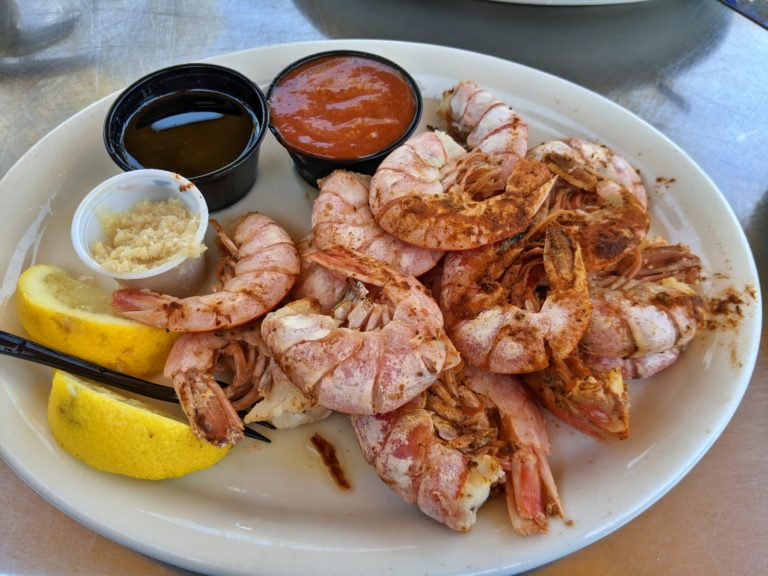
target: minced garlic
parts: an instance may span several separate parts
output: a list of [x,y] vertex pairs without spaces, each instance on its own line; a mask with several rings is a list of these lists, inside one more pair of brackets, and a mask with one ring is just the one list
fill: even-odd
[[166,201],[140,201],[130,211],[119,213],[111,212],[98,215],[106,238],[103,242],[96,242],[91,249],[94,259],[109,271],[120,274],[140,272],[157,266],[177,256],[196,257],[202,254],[207,248],[203,243],[194,241],[199,225],[199,214],[192,214],[178,198],[171,198]]

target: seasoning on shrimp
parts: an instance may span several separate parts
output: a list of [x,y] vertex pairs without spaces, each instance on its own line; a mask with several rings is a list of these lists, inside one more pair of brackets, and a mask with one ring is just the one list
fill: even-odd
[[378,223],[391,234],[409,243],[425,248],[444,250],[468,250],[508,238],[524,230],[546,199],[557,178],[542,163],[521,159],[527,147],[527,126],[514,110],[471,82],[463,82],[445,93],[441,109],[451,134],[466,140],[467,150],[444,132],[421,133],[411,138],[385,158],[371,180],[370,207]]
[[591,367],[606,371],[612,368],[620,368],[625,378],[644,378],[649,377],[674,363],[681,352],[705,326],[707,313],[704,299],[693,289],[699,278],[700,260],[683,246],[671,246],[659,238],[644,246],[639,252],[638,263],[626,269],[623,265],[614,273],[593,277],[590,287],[590,297],[593,307],[593,314],[588,328],[579,345]]
[[[586,275],[579,246],[564,230],[555,225],[544,228],[543,246],[540,239],[527,237],[515,243],[505,241],[468,251],[449,253],[444,266],[440,298],[449,334],[467,363],[477,367],[501,373],[516,374],[541,370],[547,366],[551,357],[564,358],[574,350],[588,325],[591,312]],[[540,230],[535,228],[528,234],[541,236]],[[544,288],[548,293],[542,298]]]
[[585,265],[588,272],[598,272],[609,268],[637,248],[646,236],[650,223],[646,207],[647,197],[639,175],[624,158],[604,147],[582,140],[573,138],[548,142],[528,151],[527,158],[543,162],[559,179],[551,194],[547,209],[550,213],[557,216],[558,224],[576,227],[575,237],[581,246]]
[[153,268],[173,258],[181,256],[193,258],[202,254],[207,249],[204,244],[195,240],[200,221],[198,214],[191,213],[179,198],[170,198],[164,201],[140,201],[130,210],[123,212],[107,212],[99,215],[105,239],[94,243],[91,249],[94,259],[106,269],[112,272],[120,274],[139,272]]
[[552,358],[549,366],[541,371],[529,373],[522,376],[528,387],[542,404],[553,414],[576,429],[599,440],[626,439],[629,434],[629,411],[630,405],[626,383],[619,368],[612,368],[606,371],[591,366],[583,360],[578,348],[571,355],[563,359]]

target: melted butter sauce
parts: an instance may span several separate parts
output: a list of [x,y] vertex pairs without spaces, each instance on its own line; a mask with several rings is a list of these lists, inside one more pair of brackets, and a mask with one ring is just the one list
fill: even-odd
[[254,115],[237,100],[213,91],[196,90],[177,93],[155,99],[136,112],[127,125],[124,135],[125,149],[137,164],[146,168],[156,168],[176,172],[188,178],[194,178],[217,170],[237,160],[254,138],[258,130],[258,122]]

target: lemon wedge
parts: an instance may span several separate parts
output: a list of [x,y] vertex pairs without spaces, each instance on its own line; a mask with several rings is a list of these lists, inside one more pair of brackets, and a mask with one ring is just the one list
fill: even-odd
[[48,405],[48,422],[53,435],[66,452],[96,469],[142,479],[163,479],[177,477],[212,466],[227,454],[229,447],[216,447],[196,438],[188,424],[162,412],[153,406],[116,393],[87,380],[55,370]]
[[40,343],[109,368],[137,376],[141,376],[162,370],[166,358],[178,335],[121,317],[113,306],[111,293],[91,283],[70,277],[63,269],[49,265],[40,264],[32,266],[23,272],[18,281],[16,297],[17,313],[22,325],[31,338]]

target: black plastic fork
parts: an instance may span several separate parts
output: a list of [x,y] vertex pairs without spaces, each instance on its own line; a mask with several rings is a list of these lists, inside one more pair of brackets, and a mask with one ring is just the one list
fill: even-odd
[[[65,371],[73,374],[91,379],[110,386],[157,400],[178,404],[179,400],[174,389],[112,370],[96,364],[56,350],[4,331],[0,330],[0,354],[22,359]],[[245,436],[266,442],[272,442],[269,438],[258,432],[245,426],[244,431]],[[256,422],[262,425],[274,429],[272,425],[268,423]]]

